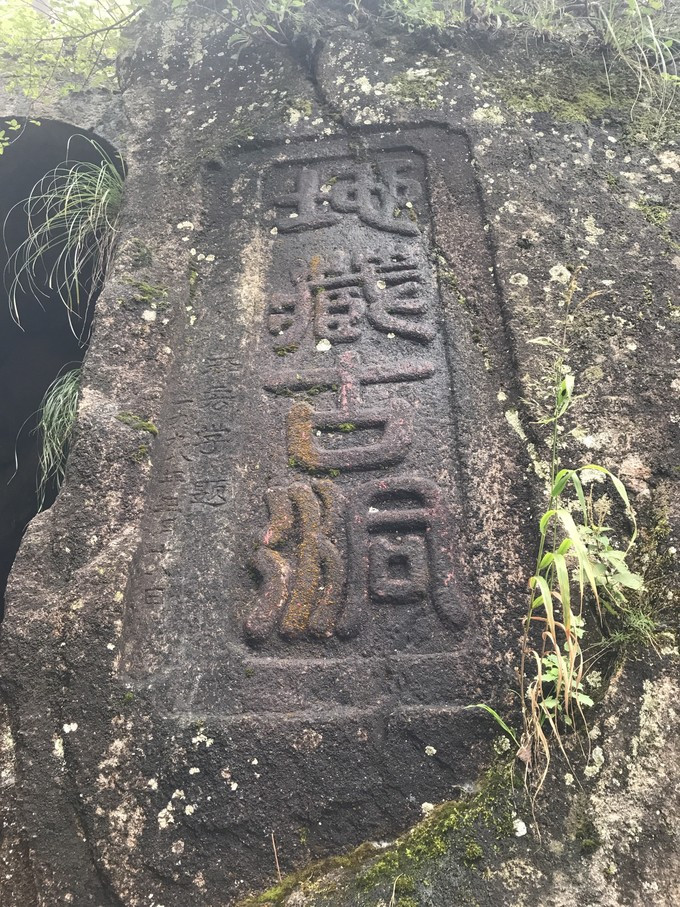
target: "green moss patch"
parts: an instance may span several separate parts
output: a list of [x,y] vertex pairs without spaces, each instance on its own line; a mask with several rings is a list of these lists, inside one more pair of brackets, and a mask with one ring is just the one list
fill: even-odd
[[158,436],[158,430],[154,423],[139,417],[130,412],[123,411],[116,414],[116,419],[126,425],[135,430],[144,431],[148,432],[154,436]]
[[357,897],[387,892],[388,897],[393,894],[398,905],[410,907],[419,903],[412,897],[416,888],[416,880],[423,877],[423,870],[436,859],[447,853],[453,853],[468,870],[478,865],[495,847],[497,841],[513,835],[513,768],[507,764],[495,766],[486,773],[476,794],[436,806],[428,817],[409,831],[388,848],[376,855],[376,845],[367,842],[348,854],[318,862],[286,877],[277,885],[240,903],[239,907],[280,907],[292,892],[299,889],[306,896],[329,897],[341,886],[357,892]]

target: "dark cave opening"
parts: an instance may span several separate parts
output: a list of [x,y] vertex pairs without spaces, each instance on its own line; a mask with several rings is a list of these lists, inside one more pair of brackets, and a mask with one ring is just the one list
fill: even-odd
[[[102,285],[105,257],[88,256],[88,248],[102,243],[97,220],[90,236],[83,228],[77,251],[65,250],[70,224],[55,217],[56,203],[34,203],[62,191],[63,211],[71,211],[83,184],[87,191],[102,191],[90,177],[105,159],[122,181],[125,167],[113,146],[93,133],[59,121],[17,119],[5,121],[14,124],[14,130],[7,133],[12,141],[0,158],[0,223],[3,229],[0,244],[0,412],[0,620],[3,616],[7,580],[28,523],[40,509],[47,509],[53,503],[59,487],[53,478],[45,487],[42,508],[39,504],[38,477],[41,439],[37,427],[41,401],[54,380],[83,361],[90,335],[94,304]],[[28,235],[42,236],[44,250],[21,271]],[[64,280],[74,273],[72,267],[75,255],[79,255],[76,279],[65,293]],[[81,184],[73,190],[68,182],[76,172]],[[25,202],[31,196],[35,200],[32,207]]]

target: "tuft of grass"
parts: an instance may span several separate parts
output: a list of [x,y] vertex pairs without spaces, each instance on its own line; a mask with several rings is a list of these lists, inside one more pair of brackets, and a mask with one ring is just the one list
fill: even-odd
[[[628,560],[637,537],[637,525],[625,486],[612,472],[595,463],[573,468],[560,468],[560,424],[574,400],[574,378],[566,364],[568,331],[577,302],[579,269],[575,270],[564,295],[565,316],[560,343],[537,337],[534,343],[555,348],[558,353],[552,367],[552,412],[539,422],[551,427],[549,505],[539,522],[539,543],[535,573],[529,580],[530,594],[522,641],[519,694],[522,705],[523,732],[518,757],[525,763],[526,773],[534,773],[534,800],[544,784],[550,766],[552,741],[564,752],[562,733],[580,721],[585,724],[584,710],[594,704],[583,688],[586,669],[583,645],[586,601],[592,604],[601,623],[604,613],[621,613],[631,592],[643,590],[643,578],[629,567]],[[593,500],[593,492],[586,496],[583,479],[587,473],[601,475],[613,488],[631,528],[627,544],[620,548],[614,544],[612,530],[602,523],[609,510]],[[580,300],[580,305],[599,295],[597,291]]]
[[76,416],[81,377],[81,367],[70,370],[54,380],[45,393],[38,412],[38,423],[35,430],[39,434],[40,446],[37,485],[38,511],[44,508],[48,488],[54,482],[59,489],[63,481],[69,445]]
[[[532,805],[546,781],[554,747],[558,748],[569,762],[563,742],[564,732],[586,722],[585,711],[595,703],[584,689],[587,667],[584,651],[586,607],[590,607],[602,626],[608,614],[631,622],[634,612],[631,604],[645,594],[644,578],[628,564],[639,531],[625,486],[618,477],[601,465],[589,463],[575,468],[561,468],[561,424],[575,399],[575,379],[566,363],[568,333],[575,307],[599,295],[601,291],[590,294],[577,302],[579,269],[574,270],[564,300],[565,317],[559,342],[543,336],[532,340],[535,345],[553,350],[554,359],[549,365],[549,413],[537,421],[550,428],[548,507],[539,519],[536,567],[530,579],[527,611],[523,625],[518,697],[521,705],[522,729],[518,734],[488,705],[480,704],[470,707],[485,709],[517,747],[516,758],[525,764],[525,785],[533,790]],[[593,489],[586,493],[585,480],[597,476],[614,489],[614,500],[620,503],[629,527],[627,542],[617,545],[612,528],[603,524],[613,506],[605,494],[595,501]],[[638,633],[650,638],[654,631],[639,618]]]
[[[84,340],[83,333],[94,297],[99,290],[117,238],[117,223],[123,200],[123,177],[112,159],[96,141],[85,138],[100,159],[96,162],[70,160],[72,136],[68,146],[67,159],[44,175],[33,187],[27,199],[17,204],[8,214],[3,230],[8,257],[4,275],[13,320],[20,326],[19,299],[24,295],[46,300],[56,295],[68,310],[71,327],[75,335]],[[18,208],[26,215],[26,239],[15,249],[8,249],[6,228],[9,219]]]

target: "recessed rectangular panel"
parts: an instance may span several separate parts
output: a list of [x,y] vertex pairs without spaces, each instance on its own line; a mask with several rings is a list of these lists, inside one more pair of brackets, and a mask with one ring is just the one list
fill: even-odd
[[[470,617],[461,528],[463,520],[456,451],[455,394],[434,260],[426,148],[406,137],[371,138],[356,149],[337,139],[249,155],[207,179],[205,224],[188,238],[196,291],[163,420],[154,465],[155,479],[136,573],[129,592],[124,670],[133,678],[155,687],[168,711],[230,716],[323,714],[329,707],[343,710],[453,706],[466,699],[468,684],[457,675],[457,658]],[[446,141],[471,191],[464,138],[451,134]]]

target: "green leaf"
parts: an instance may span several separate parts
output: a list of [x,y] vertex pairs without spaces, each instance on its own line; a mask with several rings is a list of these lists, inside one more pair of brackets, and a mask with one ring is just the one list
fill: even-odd
[[482,709],[492,716],[493,718],[516,745],[519,750],[520,745],[519,741],[514,731],[506,723],[496,710],[484,703],[477,704],[469,705],[464,707],[465,710],[476,709]]
[[569,551],[573,544],[572,540],[569,538],[565,538],[561,543],[558,548],[556,553],[563,555]]
[[550,337],[544,336],[539,336],[528,341],[528,343],[535,345],[544,346],[549,346],[554,347],[558,345]]
[[565,558],[562,554],[554,554],[554,566],[557,579],[565,625],[569,630],[570,622],[571,609],[570,602],[570,584],[568,571]]
[[631,573],[627,571],[622,571],[610,578],[610,582],[613,584],[617,583],[625,587],[637,591],[644,589],[644,582],[642,577],[638,574]]
[[570,478],[575,490],[581,509],[583,515],[584,523],[588,521],[588,511],[581,481],[576,470],[574,470],[571,475]]
[[564,489],[572,474],[572,470],[566,469],[562,469],[557,473],[553,487],[551,491],[551,498],[557,498]]

